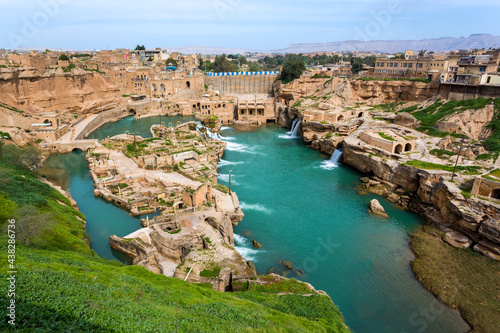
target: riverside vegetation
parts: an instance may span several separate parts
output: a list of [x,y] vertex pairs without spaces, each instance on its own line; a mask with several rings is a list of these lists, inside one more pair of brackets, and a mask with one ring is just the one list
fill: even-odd
[[[294,280],[249,289],[245,292],[223,293],[213,291],[210,284],[194,284],[152,273],[140,266],[127,266],[118,262],[99,258],[90,248],[86,234],[83,215],[71,206],[70,200],[53,188],[40,180],[38,174],[29,170],[36,167],[39,161],[24,150],[18,147],[9,149],[0,168],[0,221],[3,231],[0,237],[2,259],[1,288],[7,289],[6,271],[7,235],[5,226],[7,219],[16,218],[17,245],[16,250],[17,285],[16,296],[16,330],[23,331],[163,332],[168,331],[190,332],[237,331],[269,331],[273,332],[302,331],[348,332],[340,313],[328,296],[316,294],[302,296],[306,291],[303,284]],[[5,308],[10,300],[4,292],[1,297],[1,306]],[[1,325],[5,330],[9,324],[4,320]]]
[[432,227],[425,227],[412,236],[411,247],[416,256],[412,264],[412,268],[420,282],[444,303],[453,308],[459,309],[462,316],[473,328],[474,332],[498,332],[500,328],[500,304],[498,300],[498,278],[500,274],[500,263],[489,259],[469,249],[465,250],[457,249],[443,242],[444,233]]

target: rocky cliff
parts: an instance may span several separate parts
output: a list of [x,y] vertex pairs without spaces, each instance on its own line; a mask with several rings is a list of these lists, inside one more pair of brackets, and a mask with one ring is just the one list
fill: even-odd
[[[311,104],[320,100],[325,103],[337,106],[352,106],[357,103],[365,103],[369,105],[376,105],[398,101],[414,102],[415,101],[423,101],[432,97],[438,92],[438,86],[431,83],[407,81],[362,80],[338,78],[325,79],[309,77],[305,75],[289,84],[281,85],[277,98],[288,102],[291,107],[295,101],[302,99],[311,99]],[[317,98],[321,96],[321,100]]]
[[380,80],[376,81],[350,80],[350,91],[353,96],[358,98],[358,101],[365,102],[369,100],[369,103],[373,105],[397,101],[400,100],[408,102],[415,101],[422,101],[431,97],[437,93],[438,87],[429,83],[406,81],[384,81]]
[[42,75],[35,70],[23,69],[0,69],[0,101],[19,109],[31,113],[37,113],[45,111],[69,111],[79,113],[85,113],[94,110],[99,107],[116,102],[119,95],[119,89],[108,80],[103,74],[75,69],[71,72],[66,73],[61,69],[49,71]]
[[[500,260],[500,204],[494,202],[473,197],[467,198],[458,186],[468,180],[458,175],[453,182],[449,180],[450,172],[435,170],[426,170],[402,164],[397,158],[403,158],[368,145],[359,140],[356,132],[343,141],[343,162],[371,176],[376,180],[374,192],[385,196],[391,201],[403,207],[414,211],[425,217],[429,222],[444,226],[449,227],[467,237],[475,244],[474,249],[491,258]],[[388,186],[384,189],[377,188],[381,181]],[[368,181],[364,188],[370,188]],[[359,131],[365,130],[361,127]]]

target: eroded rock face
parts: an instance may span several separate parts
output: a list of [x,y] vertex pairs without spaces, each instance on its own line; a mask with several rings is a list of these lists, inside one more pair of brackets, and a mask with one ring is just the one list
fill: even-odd
[[491,217],[486,220],[487,221],[482,222],[480,227],[479,228],[479,235],[480,235],[495,243],[500,244],[500,215],[492,217]]
[[350,82],[352,94],[359,97],[364,100],[370,99],[373,104],[380,104],[397,100],[413,101],[424,100],[430,98],[436,93],[438,87],[428,83],[404,81],[371,81],[351,80]]
[[0,100],[28,112],[34,112],[62,110],[71,109],[72,112],[83,113],[116,101],[119,95],[119,88],[101,74],[75,69],[70,73],[48,72],[42,75],[37,72],[24,69],[20,69],[16,71],[4,72],[0,73]]
[[393,121],[395,124],[403,126],[410,128],[416,128],[417,126],[418,121],[415,117],[408,113],[404,112],[397,115],[396,115]]
[[463,112],[458,112],[447,118],[445,121],[447,123],[453,124],[454,128],[460,133],[466,134],[470,138],[476,140],[480,139],[484,139],[490,135],[490,131],[485,126],[492,120],[494,113],[494,105],[489,105],[484,108],[475,110],[476,109],[470,109]]

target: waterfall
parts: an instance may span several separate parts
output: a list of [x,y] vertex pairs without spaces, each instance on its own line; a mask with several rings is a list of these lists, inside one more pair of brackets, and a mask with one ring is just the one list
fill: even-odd
[[292,124],[291,129],[288,133],[291,134],[293,131],[296,125],[299,120],[298,117],[294,119]]
[[329,170],[336,168],[340,165],[339,162],[343,152],[339,149],[335,149],[335,150],[330,159],[331,160],[329,160],[322,162],[321,168]]
[[290,137],[293,138],[298,138],[298,130],[300,126],[301,121],[300,121],[298,117],[296,118],[295,118],[293,123],[292,126],[290,133]]
[[338,166],[339,165],[339,161],[342,155],[342,150],[335,149],[335,150],[330,159],[330,161]]

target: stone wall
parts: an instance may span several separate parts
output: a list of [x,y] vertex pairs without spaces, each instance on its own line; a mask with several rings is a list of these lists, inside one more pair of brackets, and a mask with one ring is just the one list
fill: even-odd
[[277,77],[277,75],[264,75],[246,76],[240,75],[242,76],[223,76],[219,77],[207,76],[205,78],[205,83],[208,87],[208,90],[217,91],[221,94],[261,94],[272,93],[273,89],[273,84]]
[[500,182],[495,181],[488,179],[484,179],[480,177],[476,177],[474,181],[472,190],[470,194],[477,195],[487,197],[491,197],[496,199],[500,199]]

